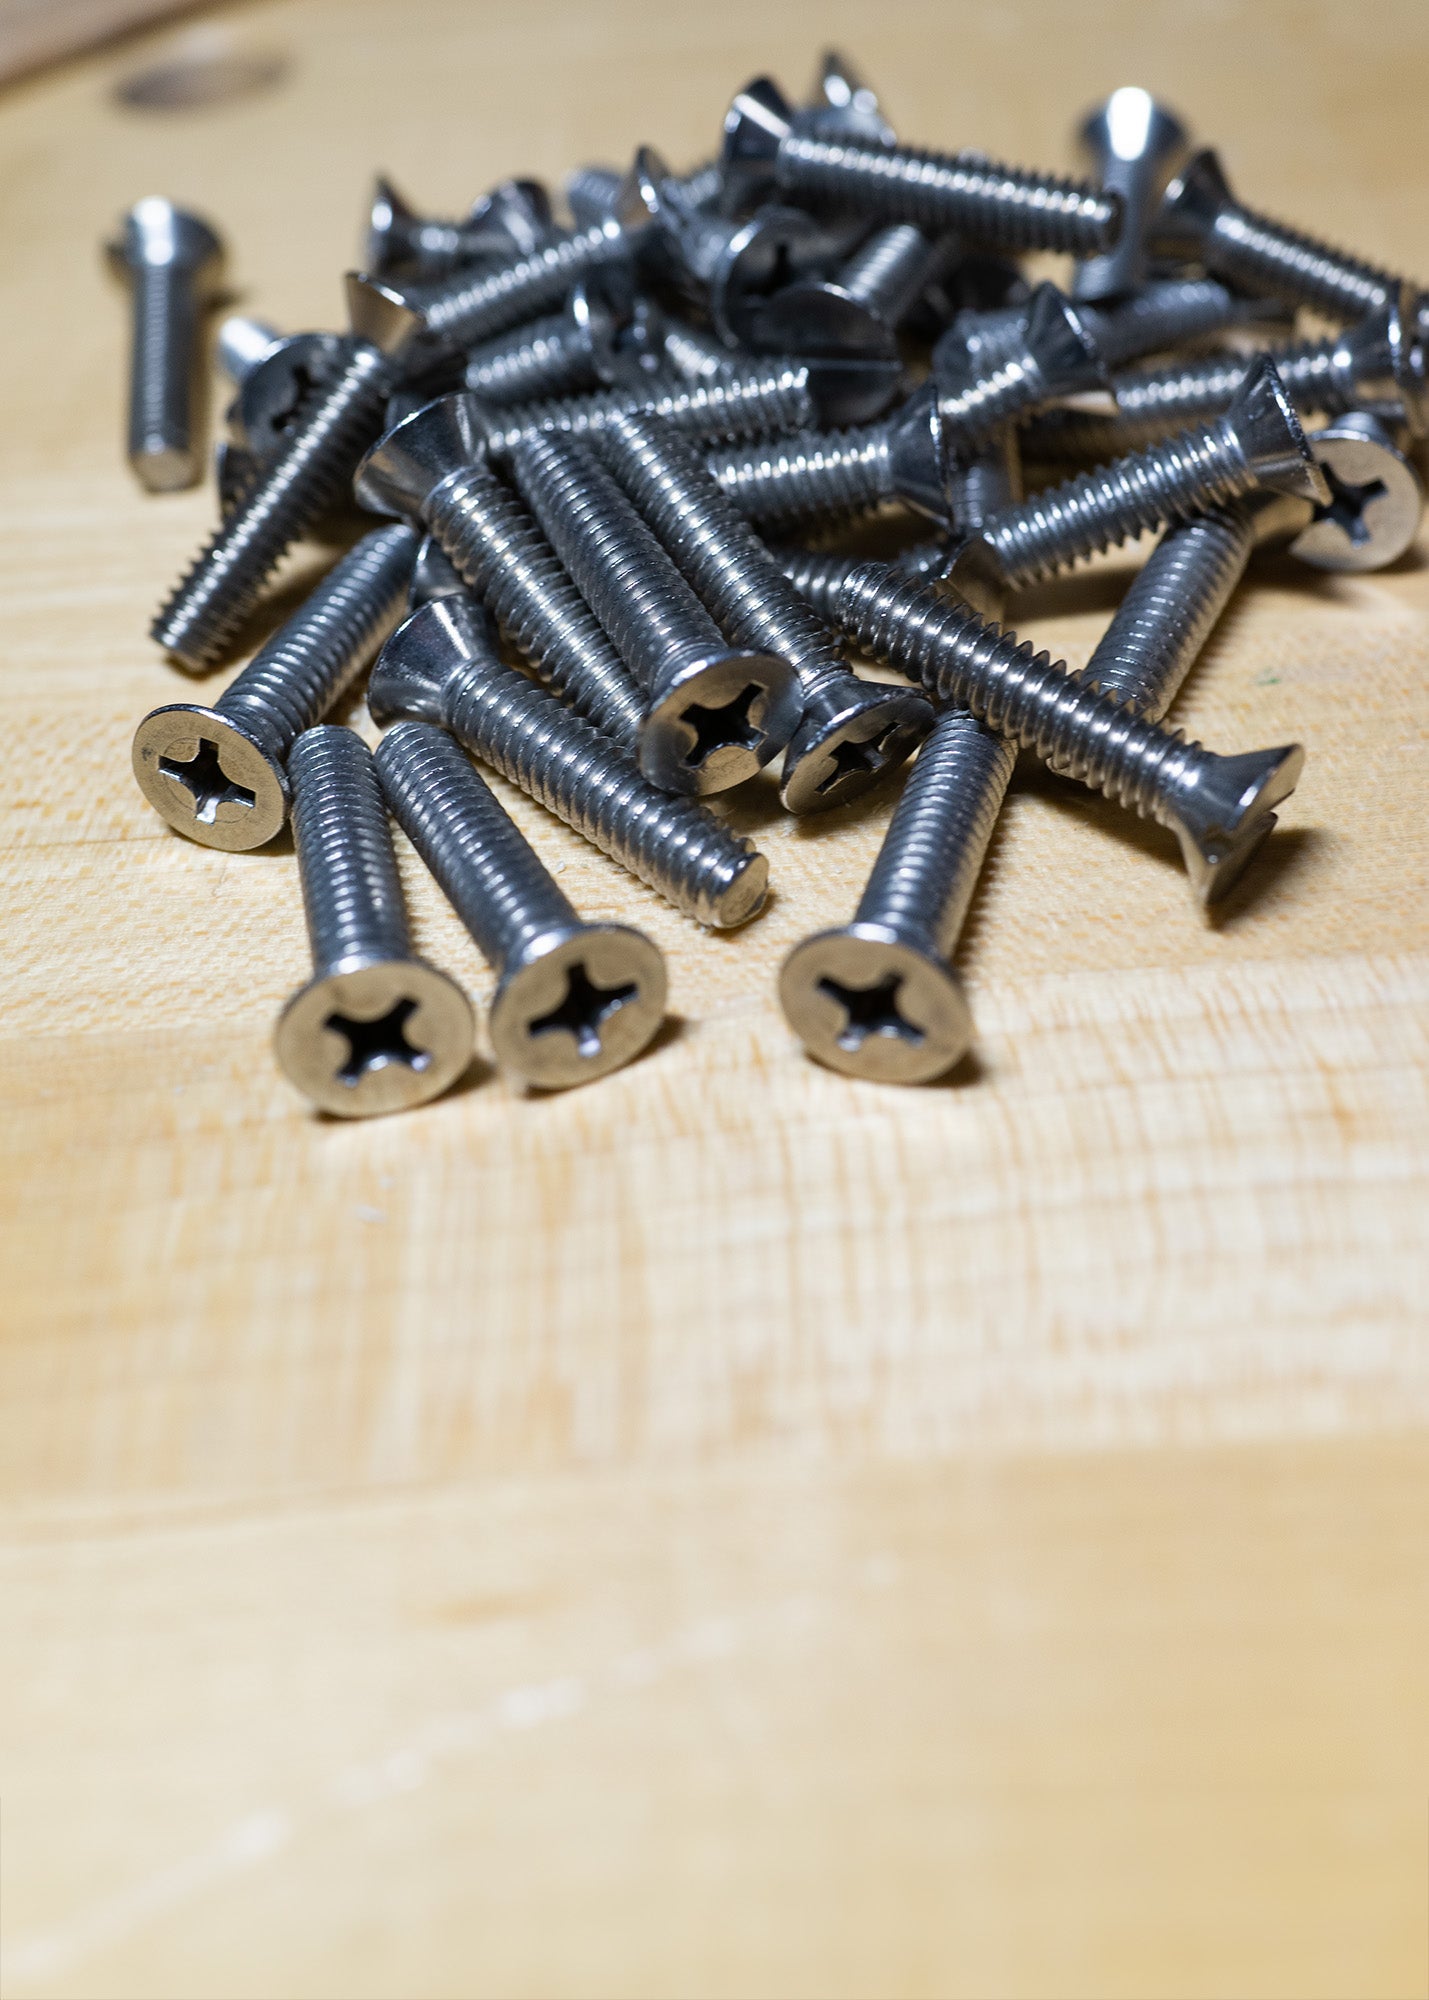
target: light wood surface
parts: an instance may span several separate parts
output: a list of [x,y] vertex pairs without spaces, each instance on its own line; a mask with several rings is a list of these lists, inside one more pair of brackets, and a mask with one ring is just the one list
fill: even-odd
[[[274,1072],[267,1037],[306,960],[292,851],[224,858],[166,834],[133,788],[127,742],[144,710],[187,689],[145,641],[147,617],[209,525],[210,495],[144,499],[120,462],[125,315],[98,248],[124,204],[163,190],[219,219],[246,302],[283,325],[333,324],[374,167],[440,213],[504,173],[620,156],[639,138],[691,161],[709,149],[729,91],[762,67],[801,89],[826,38],[863,61],[908,137],[1067,167],[1073,118],[1118,82],[1144,81],[1217,141],[1247,198],[1429,277],[1428,12],[1199,4],[668,8],[276,0],[232,19],[290,62],[280,89],[206,114],[148,120],[113,103],[114,53],[18,87],[0,104],[8,379],[3,506],[3,1208],[0,1991],[9,1996],[930,1996],[1338,1996],[1407,2000],[1429,1989],[1429,1338],[1425,1325],[1426,765],[1429,567],[1337,580],[1263,566],[1219,631],[1177,714],[1218,748],[1303,740],[1310,762],[1273,845],[1217,928],[1196,917],[1169,842],[1047,782],[1019,788],[1000,831],[961,959],[980,1031],[979,1061],[950,1085],[913,1093],[847,1083],[803,1060],[776,1010],[775,969],[798,936],[850,913],[888,803],[792,828],[757,789],[737,810],[768,841],[778,898],[744,934],[704,937],[535,808],[504,794],[583,912],[641,923],[668,953],[678,1024],[646,1060],[590,1091],[530,1102],[486,1071],[435,1108],[355,1129],[314,1120]],[[1038,596],[1024,629],[1077,661],[1092,649],[1133,556]],[[405,850],[420,948],[486,998],[490,976]]]

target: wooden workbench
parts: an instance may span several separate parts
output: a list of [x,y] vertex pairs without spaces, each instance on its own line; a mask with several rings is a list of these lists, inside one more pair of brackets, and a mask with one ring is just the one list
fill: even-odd
[[[132,198],[164,190],[219,219],[245,303],[284,326],[333,324],[374,167],[441,213],[510,170],[547,175],[650,139],[680,161],[708,151],[729,93],[758,68],[803,88],[824,39],[848,44],[908,136],[1068,168],[1073,118],[1119,82],[1144,81],[1222,145],[1245,197],[1429,277],[1429,11],[1192,4],[649,7],[283,0],[210,17],[241,51],[287,59],[278,87],[188,114],[126,111],[111,89],[169,44],[125,44],[18,86],[0,104],[7,388],[3,496],[3,1311],[0,1466],[9,1521],[0,1570],[0,1992],[9,2000],[632,1996],[1422,1997],[1429,1981],[1429,1337],[1425,1323],[1425,724],[1429,566],[1350,580],[1262,565],[1223,623],[1177,717],[1221,749],[1303,740],[1309,767],[1272,844],[1214,929],[1196,915],[1170,842],[1050,782],[1019,789],[1004,818],[961,957],[979,1029],[978,1057],[945,1086],[908,1092],[847,1083],[802,1059],[774,1002],[775,969],[795,939],[850,912],[888,801],[793,827],[760,787],[736,809],[770,852],[778,895],[746,933],[705,937],[526,801],[503,793],[583,913],[641,923],[669,954],[676,1021],[647,1059],[589,1091],[530,1101],[489,1072],[417,1115],[352,1128],[309,1116],[269,1058],[271,1021],[307,964],[291,848],[227,858],[168,835],[132,784],[128,740],[142,712],[189,689],[144,638],[150,612],[209,526],[211,494],[142,498],[120,456],[125,313],[98,246]],[[1114,606],[1126,562],[1038,595],[1023,629],[1081,662]],[[405,849],[420,948],[486,998],[489,974]]]

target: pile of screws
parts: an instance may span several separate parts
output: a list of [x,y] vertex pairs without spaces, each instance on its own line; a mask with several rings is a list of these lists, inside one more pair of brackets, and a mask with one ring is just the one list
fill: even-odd
[[[283,335],[241,316],[221,326],[220,361],[237,388],[217,466],[222,521],[151,627],[177,666],[200,673],[235,651],[284,552],[315,529],[338,540],[355,507],[389,519],[363,533],[213,704],[166,704],[138,725],[133,767],[148,802],[190,839],[231,851],[259,848],[292,819],[315,970],[278,1022],[277,1057],[292,1083],[327,1112],[367,1116],[431,1099],[467,1067],[475,1022],[462,989],[412,954],[388,821],[394,815],[498,974],[489,1032],[500,1064],[536,1086],[562,1087],[603,1076],[645,1048],[663,1018],[661,953],[633,927],[583,923],[471,761],[493,767],[701,925],[734,927],[760,911],[768,862],[706,804],[783,755],[780,799],[794,815],[843,806],[916,755],[853,920],[802,941],[782,968],[782,1008],[807,1050],[848,1075],[911,1084],[945,1073],[971,1045],[970,1013],[949,962],[1020,748],[1175,834],[1200,901],[1220,898],[1267,834],[1303,763],[1297,745],[1218,756],[1161,721],[1256,550],[1270,544],[1319,569],[1373,569],[1401,556],[1418,530],[1423,490],[1405,452],[1426,430],[1429,302],[1414,286],[1246,208],[1172,115],[1140,89],[1120,89],[1079,131],[1095,177],[1083,183],[902,145],[848,62],[829,55],[811,101],[797,110],[764,78],[734,98],[718,159],[681,175],[643,148],[629,171],[583,167],[566,181],[564,222],[537,182],[503,182],[459,221],[425,220],[379,182],[362,273],[348,276],[349,331]],[[195,362],[222,252],[206,224],[155,198],[132,210],[117,253],[133,279],[130,459],[144,486],[168,490],[197,480]],[[1016,590],[1153,529],[1162,532],[1084,672],[1073,673],[1000,624]],[[373,661],[367,696],[381,746],[321,721]],[[850,553],[847,535],[881,514],[891,561]],[[1025,252],[1065,254],[1066,290],[1023,274]],[[846,646],[904,676],[902,685],[858,677]],[[1296,333],[1302,309],[1329,323],[1323,338]]]

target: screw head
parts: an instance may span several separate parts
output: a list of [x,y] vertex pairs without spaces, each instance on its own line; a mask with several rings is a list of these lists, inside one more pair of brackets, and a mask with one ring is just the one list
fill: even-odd
[[1171,824],[1179,842],[1193,891],[1204,907],[1224,897],[1277,822],[1274,808],[1293,792],[1304,765],[1303,747],[1292,745],[1234,755],[1207,757],[1196,785],[1182,785],[1175,799]]
[[282,764],[258,739],[229,717],[198,704],[165,705],[146,716],[136,731],[132,752],[133,771],[143,795],[170,826],[201,844],[229,852],[249,851],[274,838],[286,821],[290,800],[289,782]]
[[351,345],[336,334],[315,332],[281,338],[241,383],[230,416],[241,442],[266,463],[275,458],[289,444],[294,423],[301,417],[305,404],[328,388],[342,370]]
[[296,993],[284,1009],[274,1033],[278,1063],[293,1086],[323,1111],[346,1118],[375,1116],[412,1108],[440,1095],[464,1072],[471,1058],[476,1027],[470,1001],[454,980],[419,958],[360,962],[325,970]]
[[786,1018],[811,1055],[842,1074],[874,1082],[916,1084],[934,1080],[958,1062],[973,1042],[973,1021],[960,983],[946,963],[875,925],[856,923],[804,939],[784,962],[779,981],[780,1002]]
[[197,282],[211,282],[217,279],[224,256],[223,244],[213,229],[201,217],[183,210],[164,196],[149,196],[135,203],[122,220],[119,238],[108,247],[111,258],[122,266],[171,266],[188,271]]
[[704,796],[727,790],[755,775],[788,741],[799,718],[802,700],[799,683],[789,662],[777,655],[731,650],[686,663],[661,687],[642,727],[638,756],[639,766],[651,782],[668,791]]
[[1375,418],[1356,413],[1310,436],[1311,449],[1332,490],[1329,503],[1316,509],[1314,518],[1288,545],[1289,554],[1318,569],[1342,572],[1371,571],[1387,566],[1403,555],[1417,537],[1424,506],[1424,489],[1418,473]]
[[525,958],[504,975],[492,1004],[489,1028],[500,1067],[543,1089],[565,1089],[601,1078],[638,1056],[654,1036],[664,1016],[667,988],[665,964],[659,949],[640,932],[617,923],[584,926],[538,939]]
[[934,719],[931,704],[915,690],[876,683],[860,683],[850,674],[849,700],[826,708],[821,703],[804,715],[786,750],[780,800],[795,815],[839,808],[864,794],[907,759],[930,730]]

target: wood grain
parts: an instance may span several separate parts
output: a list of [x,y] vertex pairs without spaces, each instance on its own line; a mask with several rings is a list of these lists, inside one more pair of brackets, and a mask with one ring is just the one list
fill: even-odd
[[[124,315],[98,246],[127,201],[163,189],[219,219],[247,302],[283,325],[333,324],[374,167],[440,212],[515,169],[548,175],[646,139],[682,160],[709,150],[728,92],[761,67],[801,88],[823,38],[847,43],[908,135],[1067,168],[1073,118],[1117,82],[1143,80],[1219,141],[1246,196],[1394,265],[1429,273],[1429,159],[1406,145],[1429,73],[1429,16],[1387,4],[1375,27],[1279,4],[933,7],[580,8],[277,0],[232,15],[289,63],[277,91],[190,116],[144,119],[112,102],[112,53],[16,87],[0,107],[11,384],[0,522],[5,601],[0,1218],[0,1484],[6,1503],[0,1767],[0,1992],[7,1996],[653,1995],[1416,1996],[1429,1981],[1429,1631],[1425,843],[1429,567],[1348,580],[1260,564],[1186,690],[1177,719],[1218,748],[1303,740],[1310,762],[1270,851],[1214,929],[1194,914],[1171,844],[1047,780],[1018,781],[960,954],[979,1028],[978,1061],[944,1087],[904,1093],[839,1080],[802,1059],[776,1009],[776,967],[795,939],[849,913],[889,810],[886,799],[798,828],[755,786],[731,810],[768,845],[778,895],[747,933],[705,937],[523,799],[502,793],[583,912],[641,923],[668,953],[677,1020],[649,1057],[595,1089],[539,1102],[482,1071],[437,1107],[353,1130],[312,1119],[272,1069],[269,1029],[306,962],[292,850],[225,858],[170,837],[146,811],[127,768],[134,722],[182,684],[143,637],[151,610],[209,526],[208,494],[145,500],[120,464]],[[1080,662],[1103,629],[1135,551],[1037,595],[1023,629]],[[420,948],[488,997],[476,952],[404,850]]]

